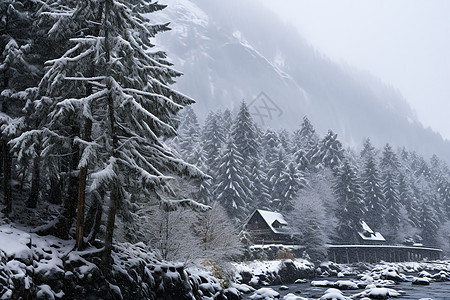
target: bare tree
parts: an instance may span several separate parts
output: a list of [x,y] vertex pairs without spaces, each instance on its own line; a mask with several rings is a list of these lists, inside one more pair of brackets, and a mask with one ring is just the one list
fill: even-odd
[[331,217],[327,214],[326,203],[329,205],[333,198],[331,188],[331,184],[327,181],[323,180],[326,175],[322,172],[313,176],[311,180],[308,188],[301,190],[297,197],[293,200],[294,210],[287,216],[291,225],[294,235],[299,243],[304,246],[306,253],[310,256],[313,261],[321,261],[327,257],[326,245],[329,240],[329,235],[333,235],[334,223],[335,218]]

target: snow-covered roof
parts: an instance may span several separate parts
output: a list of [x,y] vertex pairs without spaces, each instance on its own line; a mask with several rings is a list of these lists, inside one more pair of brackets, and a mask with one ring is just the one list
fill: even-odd
[[361,238],[366,241],[385,241],[385,239],[382,234],[378,232],[374,232],[365,221],[361,221],[362,231],[358,233]]
[[257,211],[262,217],[267,224],[274,233],[286,233],[286,231],[281,228],[275,228],[273,225],[277,222],[284,226],[287,226],[288,224],[281,213],[274,212],[263,210],[258,209]]

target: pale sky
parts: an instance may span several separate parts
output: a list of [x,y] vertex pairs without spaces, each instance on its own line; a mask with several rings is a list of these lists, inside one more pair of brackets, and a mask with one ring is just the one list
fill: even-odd
[[450,1],[445,0],[280,0],[262,0],[266,5],[274,10],[285,20],[296,26],[303,37],[313,46],[334,60],[367,70],[386,83],[396,87],[410,104],[423,124],[442,134],[444,138],[450,139]]

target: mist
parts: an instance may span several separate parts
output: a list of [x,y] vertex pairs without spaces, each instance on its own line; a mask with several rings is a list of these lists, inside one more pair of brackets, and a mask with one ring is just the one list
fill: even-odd
[[171,21],[172,31],[159,37],[158,42],[168,53],[176,67],[186,74],[193,75],[181,77],[177,82],[177,88],[193,97],[198,102],[194,107],[201,117],[212,110],[229,108],[234,111],[242,100],[252,104],[262,91],[275,106],[277,113],[261,122],[261,126],[292,129],[298,127],[303,116],[307,115],[322,135],[332,128],[349,147],[359,145],[363,139],[369,137],[377,145],[388,143],[401,147],[405,146],[428,156],[436,154],[447,158],[450,148],[449,143],[444,141],[440,134],[424,127],[418,118],[419,114],[413,109],[401,90],[388,80],[375,76],[371,71],[353,65],[351,60],[344,64],[316,47],[302,35],[298,28],[275,12],[255,1],[233,1],[225,3],[201,1],[167,1],[168,8],[156,17],[158,21]]

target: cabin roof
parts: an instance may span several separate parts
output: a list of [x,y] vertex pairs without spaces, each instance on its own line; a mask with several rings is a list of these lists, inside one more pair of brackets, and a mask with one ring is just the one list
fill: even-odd
[[378,232],[374,232],[366,222],[362,221],[361,220],[362,231],[357,233],[359,234],[359,236],[365,241],[380,241],[385,242],[385,239],[382,234]]
[[270,228],[274,233],[285,233],[287,232],[285,228],[276,228],[272,225],[276,222],[284,226],[287,226],[288,224],[281,213],[273,212],[259,209],[255,211],[255,213],[259,213],[264,220]]

